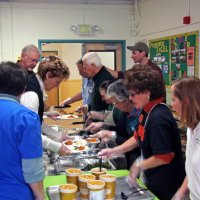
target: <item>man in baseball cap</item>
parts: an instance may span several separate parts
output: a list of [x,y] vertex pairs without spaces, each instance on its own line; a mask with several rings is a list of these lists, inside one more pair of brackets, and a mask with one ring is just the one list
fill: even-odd
[[157,70],[160,74],[162,77],[162,72],[160,68],[149,59],[148,60],[149,49],[147,45],[143,42],[138,42],[136,43],[132,46],[127,46],[127,50],[128,49],[132,51],[132,55],[131,58],[133,59],[134,63],[138,63],[143,65],[147,65],[151,67],[152,69]]
[[145,52],[147,55],[149,53],[149,49],[147,45],[145,43],[141,42],[138,42],[136,43],[132,46],[127,46],[127,50],[128,49],[132,51],[134,51]]
[[[131,58],[133,59],[134,63],[138,63],[142,65],[146,65],[150,66],[152,70],[154,70],[158,71],[161,77],[163,78],[162,72],[161,68],[154,63],[149,59],[148,58],[149,49],[147,45],[145,43],[141,42],[138,42],[136,43],[132,46],[127,46],[127,50],[128,49],[132,51],[132,55]],[[164,100],[165,103],[166,101],[166,90],[164,86],[163,90],[165,91]]]

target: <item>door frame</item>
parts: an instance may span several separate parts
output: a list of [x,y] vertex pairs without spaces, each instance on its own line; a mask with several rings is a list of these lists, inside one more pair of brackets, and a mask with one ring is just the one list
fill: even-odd
[[42,44],[45,43],[102,43],[121,44],[122,56],[122,60],[121,67],[122,71],[125,71],[126,69],[126,41],[124,40],[69,40],[61,39],[63,40],[57,39],[39,39],[38,42],[38,47],[41,51],[42,49]]

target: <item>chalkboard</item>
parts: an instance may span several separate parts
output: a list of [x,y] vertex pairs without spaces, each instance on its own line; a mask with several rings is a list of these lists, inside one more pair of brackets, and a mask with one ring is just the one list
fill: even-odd
[[152,40],[149,40],[150,59],[160,67],[162,71],[166,86],[170,86],[172,82],[173,81],[181,77],[184,77],[188,75],[191,76],[197,76],[198,78],[198,51],[199,39],[199,35],[198,31],[193,31],[195,32],[191,32],[179,34]]

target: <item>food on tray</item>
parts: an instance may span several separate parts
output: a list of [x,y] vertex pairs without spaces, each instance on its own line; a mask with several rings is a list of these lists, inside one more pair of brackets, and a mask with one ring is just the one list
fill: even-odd
[[79,180],[82,179],[92,180],[95,179],[95,176],[90,174],[83,174],[79,175]]
[[70,175],[73,174],[73,175],[76,174],[81,174],[81,170],[76,168],[68,168],[67,170],[66,168],[66,173]]
[[86,146],[87,142],[86,140],[82,139],[77,139],[73,140],[70,140],[64,141],[64,144],[68,146],[68,147],[72,152],[73,153],[79,152],[82,151],[88,150],[88,146]]
[[86,145],[87,143],[87,141],[82,139],[78,139],[80,140],[74,140],[74,145],[79,146]]
[[[97,163],[88,164],[87,169],[90,170],[93,168],[99,167],[99,162],[95,162]],[[102,163],[102,168],[111,169],[112,169],[111,165],[107,162],[109,161],[106,161]]]
[[78,151],[82,151],[88,149],[88,147],[86,146],[74,146],[74,150]]
[[97,168],[92,168],[91,171],[94,176],[95,174],[96,179],[98,180],[100,175],[105,174],[106,174],[107,170],[106,168],[101,168],[101,172],[99,167],[95,167]]
[[102,181],[98,180],[93,180],[88,182],[90,183],[88,184],[93,185],[100,185],[104,186],[106,184]]
[[99,143],[100,142],[98,138],[86,138],[86,141],[89,143]]
[[78,150],[84,150],[85,148],[85,146],[80,146],[79,145]]
[[67,189],[71,190],[72,189],[76,189],[76,186],[72,184],[67,184],[63,185],[60,185],[60,188],[63,189]]
[[65,142],[65,145],[72,145],[73,143],[73,141],[69,140]]

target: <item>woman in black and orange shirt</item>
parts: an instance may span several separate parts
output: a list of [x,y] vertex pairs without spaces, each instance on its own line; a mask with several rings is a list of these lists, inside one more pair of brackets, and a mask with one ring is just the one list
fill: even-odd
[[107,157],[129,151],[139,146],[142,151],[143,159],[134,163],[131,168],[130,173],[130,182],[134,185],[136,185],[136,179],[139,173],[144,170],[145,180],[146,178],[145,184],[160,200],[170,200],[175,192],[179,187],[185,176],[184,163],[182,156],[180,137],[177,125],[169,109],[166,104],[162,103],[164,98],[163,81],[159,74],[154,70],[150,70],[148,66],[141,66],[140,70],[139,68],[130,70],[126,75],[125,83],[129,91],[129,98],[136,108],[142,108],[143,110],[139,118],[139,126],[133,137],[131,138],[121,145],[112,149],[106,149],[101,151],[100,154]]

